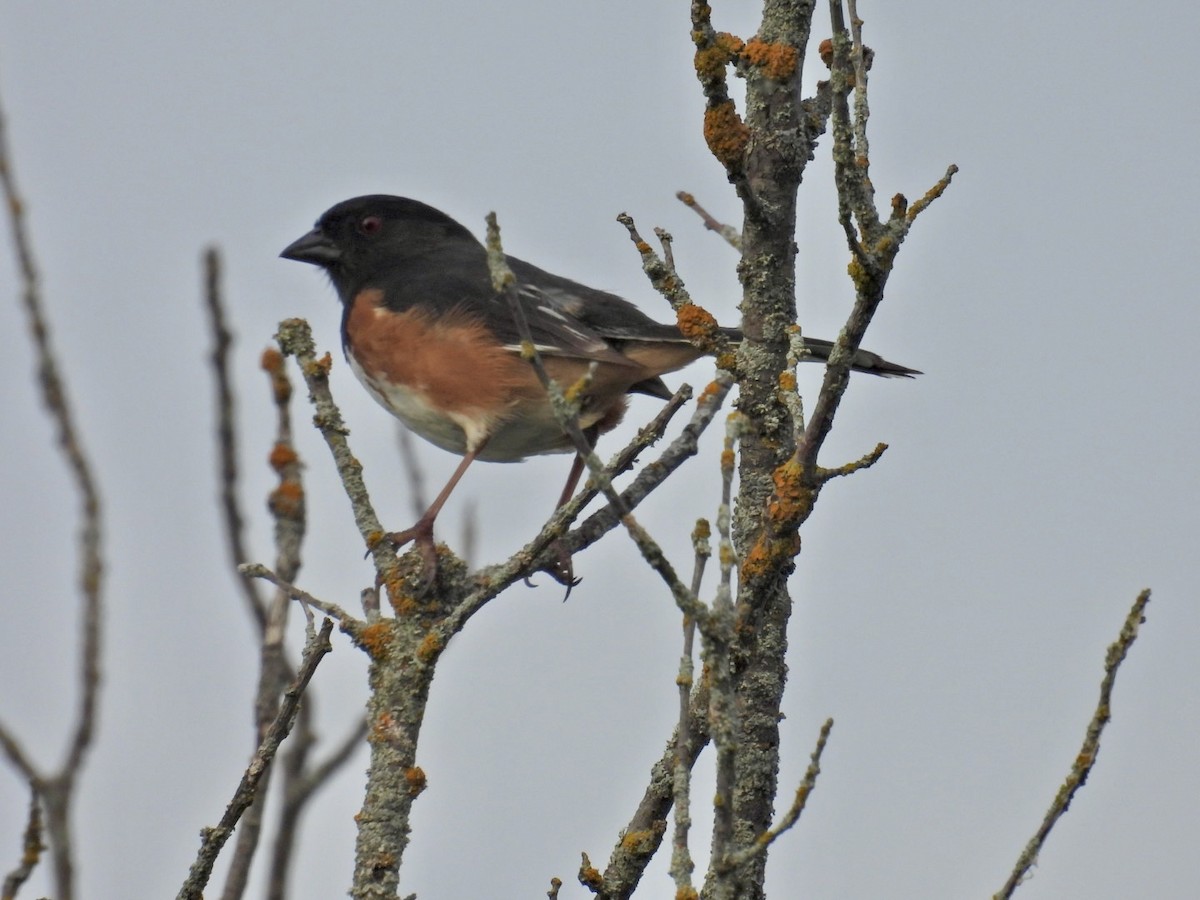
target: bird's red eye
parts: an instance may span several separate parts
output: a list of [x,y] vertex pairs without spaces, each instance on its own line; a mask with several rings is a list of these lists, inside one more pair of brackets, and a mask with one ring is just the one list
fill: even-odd
[[379,216],[369,215],[360,220],[358,226],[358,230],[363,234],[367,236],[373,236],[377,234],[381,231],[383,222]]

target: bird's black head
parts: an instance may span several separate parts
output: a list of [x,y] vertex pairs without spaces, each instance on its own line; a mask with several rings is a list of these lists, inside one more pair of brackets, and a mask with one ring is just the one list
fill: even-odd
[[447,242],[464,241],[476,244],[476,240],[467,229],[440,211],[418,201],[389,195],[368,195],[344,201],[332,207],[321,216],[312,230],[286,247],[280,254],[282,258],[314,264],[325,269],[343,296],[385,271],[401,267],[408,261],[424,257]]

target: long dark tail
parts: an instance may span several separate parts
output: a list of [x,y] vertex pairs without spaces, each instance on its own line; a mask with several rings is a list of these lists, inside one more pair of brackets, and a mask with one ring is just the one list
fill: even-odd
[[[862,372],[884,377],[902,377],[911,378],[922,373],[921,371],[890,362],[877,354],[860,348],[855,355],[851,367],[852,371]],[[831,341],[816,338],[804,337],[804,345],[810,355],[806,361],[819,362],[827,361],[834,345]],[[739,330],[731,328],[720,329],[732,340],[741,341],[742,335]]]

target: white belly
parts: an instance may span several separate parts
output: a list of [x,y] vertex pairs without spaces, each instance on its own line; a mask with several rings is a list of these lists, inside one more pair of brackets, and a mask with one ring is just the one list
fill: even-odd
[[[545,404],[544,415],[532,421],[493,419],[440,412],[434,409],[423,392],[418,389],[378,381],[366,373],[350,354],[345,354],[351,369],[372,396],[386,409],[402,421],[406,427],[442,449],[461,455],[484,444],[477,457],[483,461],[516,462],[533,455],[570,452],[574,449],[568,437],[559,430],[549,402]],[[545,446],[546,434],[557,432],[561,438],[551,446]]]

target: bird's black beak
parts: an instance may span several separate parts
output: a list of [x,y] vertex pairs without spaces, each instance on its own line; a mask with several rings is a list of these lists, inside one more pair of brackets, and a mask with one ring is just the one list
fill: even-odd
[[337,262],[341,256],[341,249],[318,227],[287,246],[280,254],[281,258],[308,263],[320,266],[328,266]]

